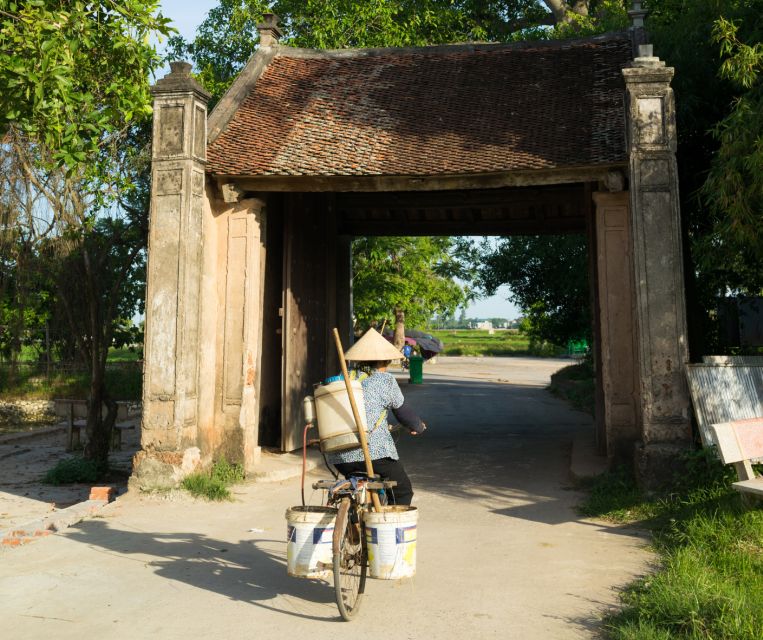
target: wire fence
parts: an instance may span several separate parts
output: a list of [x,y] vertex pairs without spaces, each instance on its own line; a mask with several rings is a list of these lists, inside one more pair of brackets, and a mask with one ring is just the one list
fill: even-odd
[[[0,394],[8,397],[25,398],[87,397],[89,392],[90,374],[88,367],[81,361],[35,362],[13,362],[0,362]],[[105,379],[107,388],[112,397],[119,400],[139,400],[142,393],[143,360],[134,361],[117,361],[107,362]]]

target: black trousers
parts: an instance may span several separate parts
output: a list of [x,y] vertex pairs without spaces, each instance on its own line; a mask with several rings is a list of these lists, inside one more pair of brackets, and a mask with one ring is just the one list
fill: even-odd
[[[412,500],[413,494],[411,482],[399,460],[395,460],[391,458],[382,458],[373,460],[374,473],[380,476],[384,479],[396,481],[398,485],[391,489],[387,490],[388,500],[389,504],[406,505],[410,505]],[[364,462],[352,462],[348,463],[339,463],[334,465],[339,472],[347,478],[353,473],[358,472],[365,473],[366,469]]]

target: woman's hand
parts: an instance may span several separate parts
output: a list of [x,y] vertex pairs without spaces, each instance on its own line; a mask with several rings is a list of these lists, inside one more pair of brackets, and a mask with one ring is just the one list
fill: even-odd
[[410,434],[414,436],[420,435],[422,433],[427,429],[426,424],[422,421],[420,424],[419,428],[415,431],[410,431]]

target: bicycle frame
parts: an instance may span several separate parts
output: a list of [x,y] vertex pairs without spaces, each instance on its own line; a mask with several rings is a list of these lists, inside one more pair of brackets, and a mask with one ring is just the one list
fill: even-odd
[[336,482],[324,481],[313,483],[313,488],[328,491],[327,504],[338,507],[332,542],[334,584],[337,607],[342,618],[346,621],[351,620],[358,611],[364,593],[368,563],[364,518],[364,513],[370,508],[371,500],[370,492],[396,487],[396,481],[386,481],[361,477],[353,477]]

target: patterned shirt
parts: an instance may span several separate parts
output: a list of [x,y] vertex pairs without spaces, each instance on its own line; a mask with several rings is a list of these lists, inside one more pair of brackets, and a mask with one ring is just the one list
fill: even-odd
[[[374,371],[370,376],[362,380],[367,426],[367,440],[370,456],[372,460],[383,458],[399,459],[395,445],[389,430],[386,414],[388,409],[396,409],[403,405],[404,398],[397,382],[392,374],[384,372]],[[354,449],[328,453],[327,458],[330,463],[363,462],[364,458],[362,448],[358,447]],[[378,420],[383,416],[381,422]]]

